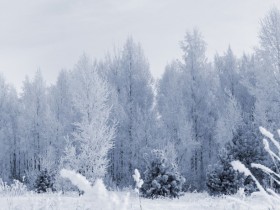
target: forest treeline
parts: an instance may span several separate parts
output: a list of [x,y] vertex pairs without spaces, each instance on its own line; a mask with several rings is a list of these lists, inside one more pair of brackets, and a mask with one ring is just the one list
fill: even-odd
[[221,55],[215,55],[213,62],[209,62],[206,56],[206,44],[199,30],[188,31],[180,44],[182,51],[182,58],[174,61],[167,65],[164,73],[158,81],[154,80],[151,74],[148,61],[140,45],[129,38],[122,48],[100,60],[92,59],[83,54],[71,70],[61,70],[55,84],[47,86],[39,70],[33,79],[25,78],[20,94],[0,76],[0,177],[7,182],[16,179],[26,182],[30,187],[34,186],[38,175],[45,170],[54,177],[56,188],[61,188],[63,180],[59,179],[59,170],[64,167],[80,172],[93,182],[98,177],[104,178],[108,186],[127,187],[133,184],[132,174],[136,168],[143,174],[150,159],[149,154],[155,149],[164,151],[167,159],[178,166],[178,170],[185,179],[185,189],[206,189],[210,171],[218,165],[221,154],[227,153],[247,163],[254,162],[271,164],[263,152],[258,127],[262,126],[272,130],[280,129],[280,11],[275,7],[260,21],[259,44],[253,53],[236,57],[230,47]]

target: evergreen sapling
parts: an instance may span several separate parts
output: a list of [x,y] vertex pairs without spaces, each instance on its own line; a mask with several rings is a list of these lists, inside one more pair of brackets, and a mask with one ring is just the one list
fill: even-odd
[[147,166],[147,170],[146,168],[144,182],[141,188],[141,192],[144,197],[151,198],[167,197],[172,198],[177,198],[182,195],[182,187],[186,179],[179,174],[176,164],[168,162],[163,151],[161,150],[152,150],[150,159],[151,161]]

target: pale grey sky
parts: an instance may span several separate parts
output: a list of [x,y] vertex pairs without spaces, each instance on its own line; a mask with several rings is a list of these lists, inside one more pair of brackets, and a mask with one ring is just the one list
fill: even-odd
[[0,71],[9,82],[20,88],[25,75],[33,76],[35,71],[40,67],[47,82],[53,84],[59,71],[63,68],[70,69],[76,63],[80,55],[85,52],[92,57],[102,58],[107,51],[112,51],[113,47],[121,47],[130,34],[136,41],[141,43],[146,56],[149,60],[152,73],[157,79],[164,70],[165,65],[173,59],[182,57],[179,45],[179,41],[183,39],[186,31],[196,27],[201,31],[207,44],[207,54],[211,59],[216,52],[223,53],[230,44],[234,52],[239,56],[244,52],[251,52],[253,48],[258,42],[259,21],[272,6],[280,6],[280,0],[156,0],[43,0],[0,0]]

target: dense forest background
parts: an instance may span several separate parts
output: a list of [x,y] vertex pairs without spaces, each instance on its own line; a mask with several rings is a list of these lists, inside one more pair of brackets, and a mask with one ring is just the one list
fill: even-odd
[[182,59],[175,60],[167,65],[162,78],[156,81],[152,78],[148,61],[140,45],[129,38],[122,48],[100,60],[92,59],[83,54],[71,70],[61,70],[55,85],[47,86],[39,70],[33,79],[26,78],[19,94],[12,85],[6,83],[4,77],[0,77],[0,177],[7,182],[17,179],[23,181],[31,188],[35,185],[36,179],[41,172],[45,171],[53,177],[57,189],[65,186],[57,173],[62,167],[78,171],[92,181],[99,177],[104,178],[108,186],[121,188],[131,186],[133,182],[132,175],[136,167],[142,174],[147,169],[153,149],[164,151],[166,158],[177,166],[178,171],[186,179],[184,189],[206,190],[208,181],[218,173],[217,168],[222,165],[224,159],[238,159],[248,165],[252,162],[272,164],[263,152],[258,127],[263,126],[275,132],[280,126],[280,11],[275,7],[260,22],[259,45],[252,54],[245,54],[238,59],[229,46],[223,55],[216,55],[211,63],[205,55],[206,45],[200,32],[196,29],[188,32],[180,43],[182,51]]

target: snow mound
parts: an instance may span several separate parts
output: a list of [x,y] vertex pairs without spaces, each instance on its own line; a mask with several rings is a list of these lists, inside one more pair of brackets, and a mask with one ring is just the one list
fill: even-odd
[[85,209],[92,209],[113,210],[127,210],[129,198],[129,193],[125,196],[118,196],[114,193],[107,190],[102,180],[101,179],[97,179],[92,187],[91,183],[83,176],[82,175],[70,170],[63,169],[59,172],[63,178],[67,178],[71,181],[73,185],[77,186],[80,190],[84,191],[83,199],[87,200],[88,206],[85,206]]

